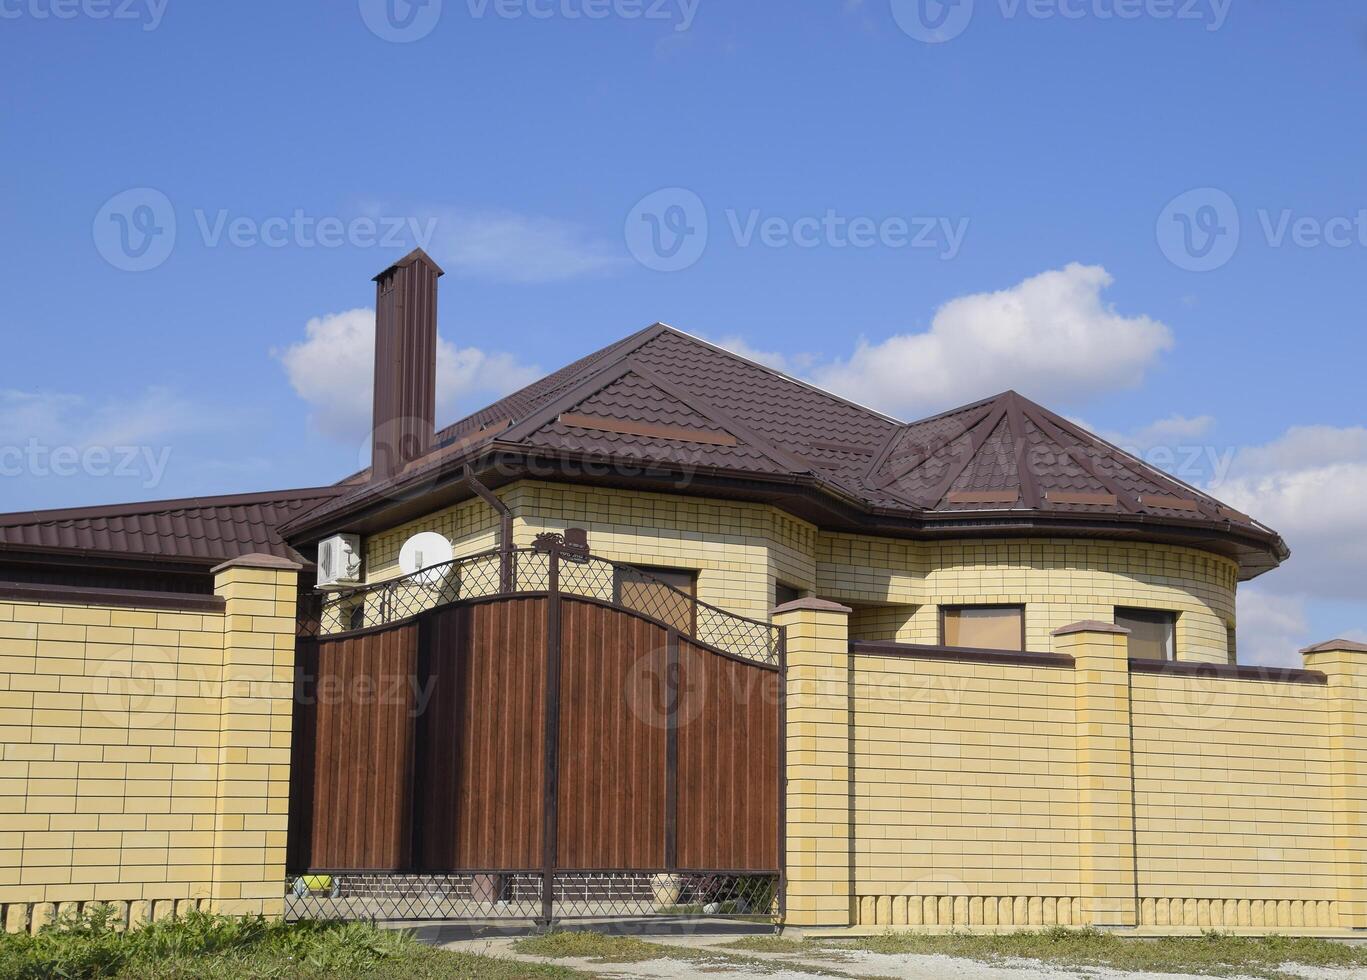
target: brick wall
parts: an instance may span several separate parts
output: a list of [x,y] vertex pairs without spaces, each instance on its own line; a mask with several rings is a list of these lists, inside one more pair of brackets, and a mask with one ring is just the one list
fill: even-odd
[[[1138,674],[1132,677],[1137,838],[1141,872],[1138,881],[1144,924],[1235,925],[1241,913],[1251,925],[1256,903],[1262,904],[1261,922],[1269,926],[1332,925],[1331,904],[1336,899],[1334,809],[1330,783],[1331,747],[1326,727],[1325,688],[1300,684]],[[1226,920],[1224,902],[1233,902],[1233,921]]]
[[[988,540],[969,542],[917,542],[824,532],[773,507],[668,494],[646,494],[521,480],[498,492],[515,513],[516,544],[529,545],[536,534],[580,525],[588,529],[594,553],[628,563],[699,571],[699,598],[743,616],[767,618],[777,581],[853,607],[858,638],[938,643],[938,604],[1026,603],[1029,648],[1048,651],[1052,629],[1081,620],[1111,620],[1116,605],[1155,608],[1178,612],[1177,645],[1179,659],[1225,664],[1228,658],[1228,626],[1233,625],[1237,567],[1232,561],[1193,549],[1159,545],[1059,539]],[[472,499],[366,540],[367,578],[376,582],[396,576],[398,550],[409,535],[436,529],[451,539],[460,557],[495,547],[498,521],[488,504]]]
[[[1367,836],[1361,832],[1358,787],[1367,783],[1367,738],[1344,737],[1367,697],[1367,648],[1338,642],[1306,656],[1307,664],[1329,676],[1224,677],[1130,672],[1123,632],[1103,623],[1082,623],[1060,630],[1050,645],[1074,660],[1053,666],[990,663],[908,650],[894,656],[855,651],[848,666],[848,688],[833,674],[816,690],[789,681],[789,758],[802,735],[830,766],[848,757],[849,834],[831,831],[837,841],[849,840],[849,859],[834,856],[807,877],[848,874],[850,906],[845,924],[858,927],[987,928],[1087,924],[1153,930],[1323,931],[1367,926]],[[834,664],[831,612],[818,639],[790,630],[788,654],[799,664]],[[793,913],[792,924],[833,925],[828,909]],[[824,804],[826,814],[837,814],[841,799],[832,792]],[[837,783],[845,770],[827,769]]]
[[[894,924],[936,924],[940,899],[986,899],[997,905],[1024,900],[1027,924],[1032,899],[1042,917],[1046,898],[1056,905],[1049,922],[1059,923],[1057,903],[1080,897],[1079,818],[1073,671],[909,658],[855,656],[852,686],[853,730],[852,738],[856,894],[874,905],[861,910],[859,919]],[[927,899],[936,907],[935,917],[925,918]],[[893,898],[903,898],[894,916]],[[1071,922],[1071,905],[1061,921]],[[903,908],[911,896],[918,906]],[[878,901],[887,906],[879,919]]]
[[84,903],[110,901],[135,922],[195,905],[235,911],[278,912],[283,908],[283,851],[287,795],[296,569],[290,568],[225,568],[216,577],[223,611],[188,612],[75,604],[0,602],[0,900],[7,929],[32,928]]

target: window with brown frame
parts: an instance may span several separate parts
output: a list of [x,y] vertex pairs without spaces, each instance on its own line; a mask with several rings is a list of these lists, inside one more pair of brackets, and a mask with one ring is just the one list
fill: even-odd
[[775,582],[774,606],[777,607],[796,600],[802,598],[804,594],[802,590],[796,587],[788,585],[780,581]]
[[984,605],[980,606],[940,606],[940,641],[942,646],[1010,651],[1025,651],[1025,607],[1021,605]]
[[616,603],[662,622],[690,636],[696,632],[696,593],[697,573],[693,571],[661,568],[632,568],[618,567],[615,572],[614,587]]
[[1128,639],[1128,657],[1135,659],[1164,660],[1175,660],[1175,631],[1177,614],[1171,611],[1131,608],[1115,608],[1114,623],[1131,631]]

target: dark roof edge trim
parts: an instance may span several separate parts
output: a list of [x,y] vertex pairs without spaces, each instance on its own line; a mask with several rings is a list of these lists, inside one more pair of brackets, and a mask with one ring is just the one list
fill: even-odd
[[46,523],[104,517],[128,516],[186,509],[243,506],[258,503],[274,503],[319,497],[336,496],[346,491],[346,486],[333,486],[218,496],[212,496],[35,511],[0,514],[0,527]]
[[1131,658],[1128,663],[1131,673],[1197,677],[1216,679],[1242,680],[1315,685],[1327,685],[1327,675],[1319,671],[1291,668],[1189,662]]
[[226,601],[218,596],[142,591],[19,583],[0,583],[0,599],[36,603],[55,603],[88,606],[111,606],[125,608],[141,608],[159,610],[222,613],[226,607]]
[[1013,666],[1056,668],[1075,668],[1075,659],[1069,655],[1049,653],[1021,652],[900,643],[888,641],[852,641],[849,646],[852,653],[862,655],[1006,665]]

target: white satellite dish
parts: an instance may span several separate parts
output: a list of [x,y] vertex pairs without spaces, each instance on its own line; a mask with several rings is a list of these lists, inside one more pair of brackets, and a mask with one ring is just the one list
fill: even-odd
[[403,575],[422,585],[436,585],[444,579],[447,569],[435,567],[445,565],[453,560],[453,549],[451,543],[441,534],[434,532],[421,532],[409,538],[402,547],[399,559],[400,569]]

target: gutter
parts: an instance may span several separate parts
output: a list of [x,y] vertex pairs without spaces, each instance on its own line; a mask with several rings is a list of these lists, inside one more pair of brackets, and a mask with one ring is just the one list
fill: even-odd
[[514,516],[510,508],[475,475],[473,468],[467,464],[465,468],[464,477],[471,489],[499,515],[500,521],[498,548],[500,556],[500,586],[503,593],[513,592],[514,526]]

